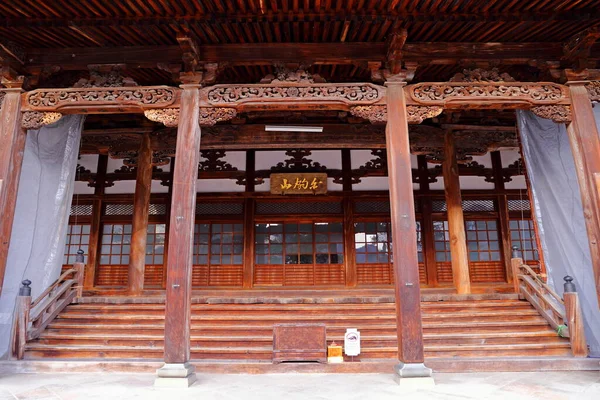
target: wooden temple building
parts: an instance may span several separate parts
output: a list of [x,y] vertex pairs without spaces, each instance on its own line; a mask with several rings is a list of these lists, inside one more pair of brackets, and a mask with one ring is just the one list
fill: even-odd
[[[577,293],[550,288],[515,112],[520,109],[567,126],[582,201],[597,297],[600,293],[600,143],[592,103],[600,101],[600,11],[595,0],[486,1],[392,0],[379,1],[255,0],[11,1],[0,2],[0,288],[18,290],[9,356],[22,364],[58,360],[129,361],[159,369],[159,379],[192,381],[194,365],[199,371],[280,371],[298,367],[272,363],[280,345],[300,361],[308,352],[305,335],[285,328],[274,343],[277,328],[326,326],[326,344],[342,341],[347,327],[361,331],[361,362],[307,367],[324,371],[390,371],[402,376],[430,376],[432,371],[572,369],[598,368],[598,361],[589,358]],[[50,287],[40,287],[35,275],[9,281],[11,236],[21,223],[15,216],[24,152],[27,136],[74,114],[85,115],[69,202],[71,214],[58,231],[65,250]]]

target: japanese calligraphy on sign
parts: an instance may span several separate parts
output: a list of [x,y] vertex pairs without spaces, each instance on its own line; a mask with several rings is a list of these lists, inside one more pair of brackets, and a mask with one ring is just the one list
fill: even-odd
[[276,173],[270,175],[271,194],[280,194],[284,195],[289,194],[327,194],[327,173]]

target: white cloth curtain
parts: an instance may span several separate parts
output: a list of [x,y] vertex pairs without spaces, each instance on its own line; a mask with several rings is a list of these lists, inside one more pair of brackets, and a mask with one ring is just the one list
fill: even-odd
[[[547,119],[540,118],[529,111],[518,110],[516,115],[521,138],[524,157],[533,195],[534,210],[546,265],[549,285],[562,296],[565,275],[573,276],[579,297],[584,317],[586,338],[593,356],[600,356],[600,314],[594,281],[589,245],[582,207],[580,191],[574,161],[565,124],[557,124]],[[600,114],[597,109],[596,120],[600,121]]]
[[32,294],[33,298],[40,294],[59,277],[63,259],[66,232],[73,194],[74,182],[84,117],[79,115],[72,115],[64,117],[55,123],[37,130],[29,130],[27,135],[16,205],[15,215],[6,271],[0,304],[0,356],[6,358],[8,354],[16,298],[22,279],[32,280]]

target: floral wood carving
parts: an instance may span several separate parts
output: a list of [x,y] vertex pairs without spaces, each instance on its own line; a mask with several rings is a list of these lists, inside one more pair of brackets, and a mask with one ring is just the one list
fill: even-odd
[[152,121],[161,123],[167,127],[176,127],[178,126],[180,110],[179,108],[168,108],[166,109],[153,109],[144,111],[145,117]]
[[571,121],[571,110],[570,106],[562,105],[549,105],[547,106],[536,106],[531,108],[531,111],[538,116],[542,118],[549,119],[557,123],[566,123]]
[[592,102],[600,102],[600,81],[593,81],[586,83],[585,86],[588,92],[589,97]]
[[279,163],[275,166],[271,168],[271,172],[323,172],[327,170],[327,167],[322,165],[307,158],[312,154],[311,150],[300,149],[286,150],[286,155],[291,157],[291,158]]
[[4,91],[0,91],[0,109],[1,111],[3,101],[6,93]]
[[341,103],[351,105],[370,104],[374,103],[382,98],[384,91],[382,87],[370,83],[354,84],[312,84],[290,83],[274,84],[234,85],[217,85],[207,89],[207,99],[210,104],[218,106],[232,106],[236,104],[242,104],[255,102],[259,104],[267,101],[288,102],[298,102],[303,103],[313,101],[335,103]]
[[[369,120],[372,124],[382,123],[386,123],[387,119],[387,106],[383,105],[378,105],[374,106],[356,106],[351,108],[350,111],[352,115]],[[410,124],[419,124],[428,118],[432,118],[439,115],[443,111],[443,107],[437,106],[418,106],[410,105],[406,107],[407,117],[407,122]]]
[[[138,150],[119,150],[117,151],[109,151],[109,156],[114,159],[123,159],[124,167],[136,167],[138,163]],[[159,166],[168,165],[170,162],[170,157],[174,155],[174,150],[155,150],[152,154],[152,166]],[[121,172],[128,172],[123,166]]]
[[377,105],[375,106],[355,106],[350,109],[350,113],[355,116],[369,120],[373,124],[383,123],[387,122],[387,105]]
[[[360,178],[370,176],[387,176],[387,155],[385,149],[377,149],[370,151],[374,158],[368,161],[357,169],[352,170],[352,184],[357,184],[361,182]],[[341,182],[335,182],[338,183],[343,183]]]
[[266,76],[259,82],[263,84],[267,83],[291,83],[324,83],[325,81],[323,78],[316,74],[312,74],[302,68],[295,71],[289,69],[284,67],[278,66],[276,70],[275,74],[270,74]]
[[152,108],[164,108],[174,103],[178,89],[165,86],[161,87],[134,87],[63,89],[37,89],[26,93],[26,104],[31,111],[58,111],[62,109],[88,109],[125,106],[130,106],[143,109]]
[[73,85],[74,88],[82,88],[105,87],[127,87],[138,86],[136,82],[132,79],[127,77],[122,77],[120,69],[113,69],[104,73],[103,73],[98,70],[91,69],[89,79],[82,78]]
[[49,125],[58,121],[62,117],[62,113],[50,112],[43,112],[27,111],[23,112],[21,126],[25,129],[39,129],[44,126]]
[[524,158],[520,158],[514,162],[507,167],[502,169],[503,181],[506,182],[510,182],[513,176],[525,175],[525,165],[523,159]]
[[441,105],[449,102],[462,103],[485,102],[523,104],[542,105],[557,103],[568,100],[566,87],[553,83],[525,83],[517,82],[513,83],[495,82],[468,83],[458,82],[450,82],[446,83],[421,83],[408,86],[409,95],[415,102],[423,104],[437,104]]
[[420,124],[426,119],[435,117],[441,114],[444,108],[437,106],[407,106],[406,110],[407,114],[408,124]]
[[199,152],[205,160],[199,162],[198,172],[207,172],[226,171],[237,171],[238,169],[222,159],[226,156],[226,151],[222,150],[203,150]]
[[210,126],[214,125],[219,122],[230,120],[236,116],[237,112],[234,108],[226,108],[218,107],[214,108],[206,107],[201,107],[199,115],[199,124],[202,126]]
[[454,75],[449,81],[452,82],[515,82],[515,79],[510,76],[509,74],[505,73],[500,74],[498,68],[493,68],[489,70],[478,68],[474,69],[466,69],[461,72]]

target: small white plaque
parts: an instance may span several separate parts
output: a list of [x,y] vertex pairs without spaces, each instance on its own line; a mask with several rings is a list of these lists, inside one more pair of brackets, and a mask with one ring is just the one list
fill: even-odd
[[358,356],[361,350],[360,343],[360,332],[355,328],[348,328],[344,336],[344,351],[347,356]]

